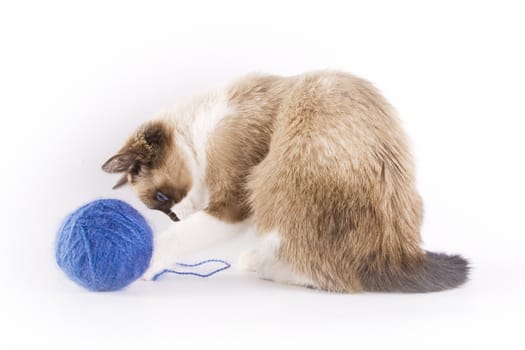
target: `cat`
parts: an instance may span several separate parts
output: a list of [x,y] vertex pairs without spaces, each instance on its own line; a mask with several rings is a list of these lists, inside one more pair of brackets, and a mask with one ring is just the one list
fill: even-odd
[[383,291],[390,292],[433,292],[457,287],[466,281],[469,269],[467,261],[459,255],[449,255],[424,251],[420,246],[420,230],[423,214],[422,201],[416,189],[413,163],[406,138],[393,108],[370,82],[347,73],[336,71],[317,71],[289,77],[255,74],[242,77],[224,87],[196,97],[155,117],[141,126],[117,153],[104,163],[103,170],[110,173],[124,173],[114,188],[128,183],[148,208],[160,210],[176,221],[169,230],[155,236],[153,258],[143,278],[150,279],[170,265],[181,255],[232,238],[253,225],[259,236],[254,247],[240,256],[240,265],[263,279],[335,292]]

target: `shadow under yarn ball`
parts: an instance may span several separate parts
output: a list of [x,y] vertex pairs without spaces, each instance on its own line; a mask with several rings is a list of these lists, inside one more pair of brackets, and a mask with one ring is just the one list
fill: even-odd
[[149,265],[152,254],[152,230],[141,214],[127,203],[114,199],[101,199],[86,204],[67,216],[59,229],[56,244],[56,260],[61,269],[74,281],[81,286],[93,291],[111,291],[121,289],[137,279],[144,273]]

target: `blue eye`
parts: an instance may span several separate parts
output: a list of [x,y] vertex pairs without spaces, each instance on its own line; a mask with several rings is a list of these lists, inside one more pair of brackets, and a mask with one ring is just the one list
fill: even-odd
[[168,202],[169,200],[169,198],[163,193],[159,191],[156,194],[156,200],[160,202]]

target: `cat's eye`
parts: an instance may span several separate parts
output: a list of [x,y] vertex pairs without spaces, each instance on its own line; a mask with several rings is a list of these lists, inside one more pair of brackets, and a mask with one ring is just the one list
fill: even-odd
[[169,199],[165,194],[160,191],[158,191],[155,196],[156,200],[160,202],[168,202],[169,200]]

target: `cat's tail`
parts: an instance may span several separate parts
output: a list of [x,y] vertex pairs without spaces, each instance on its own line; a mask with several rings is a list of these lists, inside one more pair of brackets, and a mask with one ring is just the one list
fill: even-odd
[[470,268],[467,260],[459,255],[449,255],[441,253],[425,252],[423,259],[413,266],[408,265],[394,268],[392,266],[379,269],[373,269],[367,268],[361,271],[361,283],[364,289],[368,291],[382,291],[416,293],[433,292],[440,291],[457,287],[463,284],[467,281]]

